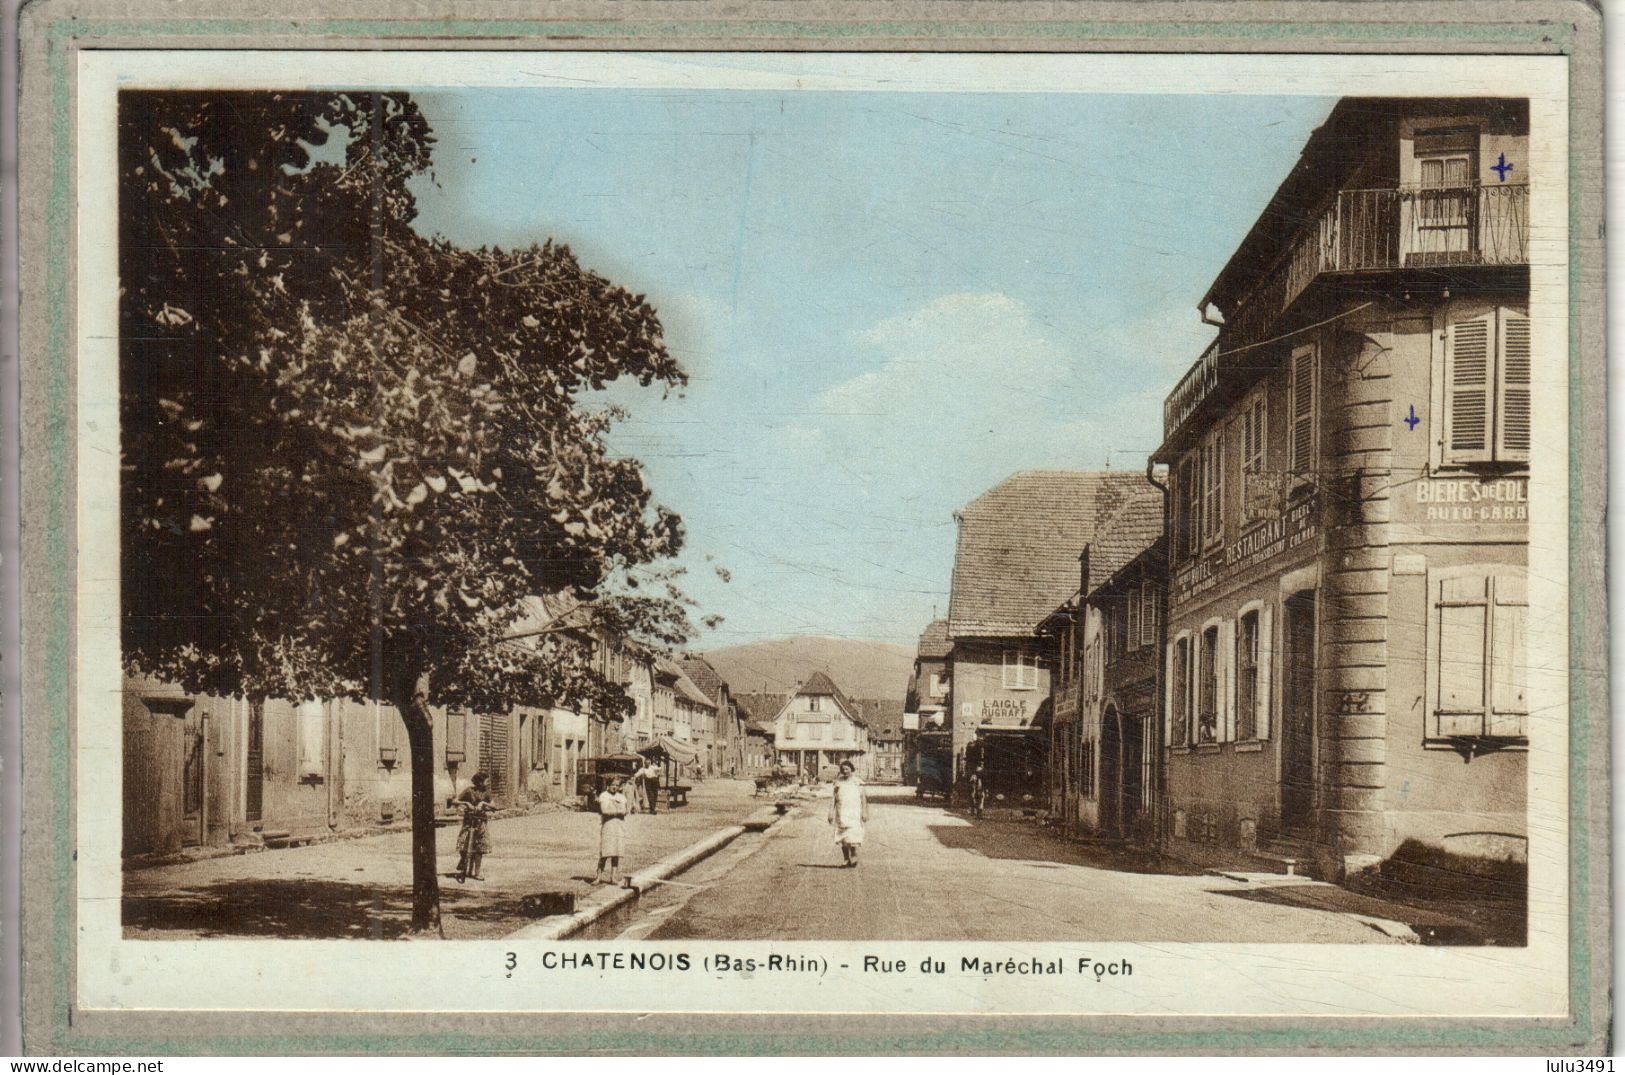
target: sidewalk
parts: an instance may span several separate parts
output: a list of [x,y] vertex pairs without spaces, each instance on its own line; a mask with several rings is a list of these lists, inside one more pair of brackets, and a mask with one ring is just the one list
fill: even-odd
[[[127,938],[182,939],[215,937],[342,938],[390,939],[404,935],[410,923],[410,833],[392,832],[378,836],[130,871],[124,875],[123,921]],[[570,889],[586,896],[597,860],[598,816],[581,811],[553,811],[492,821],[493,851],[483,864],[488,881],[459,884],[449,875],[456,868],[455,827],[438,830],[437,842],[444,928],[447,938],[477,939],[502,937],[535,920],[520,910],[523,898],[545,889]],[[623,875],[641,869],[729,824],[737,823],[762,806],[750,782],[719,779],[696,785],[687,807],[627,819],[628,856],[620,863]]]

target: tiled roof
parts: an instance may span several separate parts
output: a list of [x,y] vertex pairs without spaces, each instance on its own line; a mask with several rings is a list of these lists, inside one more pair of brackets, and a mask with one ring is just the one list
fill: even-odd
[[952,645],[948,635],[948,621],[944,619],[935,619],[927,626],[920,636],[916,657],[928,659],[942,658],[948,656],[952,649]]
[[684,655],[678,662],[683,672],[706,696],[713,703],[720,706],[722,702],[722,696],[728,685],[712,665],[700,655]]
[[904,707],[902,701],[889,699],[858,699],[855,704],[862,712],[863,719],[869,727],[871,740],[902,740]]
[[1100,527],[1097,537],[1090,544],[1090,592],[1105,583],[1155,543],[1163,532],[1163,506],[1161,492],[1147,484],[1130,492]]
[[1080,552],[1104,530],[1102,525],[1124,498],[1150,486],[1140,474],[1127,472],[1023,471],[1012,476],[960,509],[948,620],[948,638],[1028,636],[1056,607],[1078,589]]
[[744,712],[749,722],[764,724],[770,727],[773,720],[788,700],[787,695],[758,692],[734,694],[735,705]]
[[828,695],[835,696],[840,694],[839,690],[830,678],[823,671],[815,671],[809,678],[798,687],[796,693],[802,695]]

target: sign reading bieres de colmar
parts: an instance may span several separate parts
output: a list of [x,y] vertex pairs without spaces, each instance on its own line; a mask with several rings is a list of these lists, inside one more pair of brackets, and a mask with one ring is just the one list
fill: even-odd
[[1488,522],[1526,521],[1528,517],[1528,477],[1510,477],[1490,480],[1468,479],[1423,479],[1416,483],[1416,502],[1425,506],[1425,517],[1427,521]]

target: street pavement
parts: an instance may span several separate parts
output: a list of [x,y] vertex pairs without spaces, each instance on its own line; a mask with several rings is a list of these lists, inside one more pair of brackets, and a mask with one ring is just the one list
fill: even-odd
[[[126,871],[122,909],[125,936],[132,938],[183,939],[207,937],[390,938],[405,935],[410,923],[411,893],[410,833],[396,830],[380,835]],[[437,839],[444,928],[447,938],[474,939],[500,937],[536,920],[522,910],[522,899],[543,889],[569,889],[585,896],[597,863],[598,815],[573,809],[547,808],[537,813],[492,821],[493,852],[484,861],[485,882],[455,882],[457,827],[440,828]],[[696,785],[688,806],[627,819],[628,854],[621,864],[623,874],[642,868],[744,817],[761,806],[749,781],[713,780]]]
[[885,789],[871,789],[871,816],[858,868],[843,868],[824,804],[809,804],[771,830],[755,851],[686,896],[681,906],[660,908],[659,925],[633,924],[623,935],[655,939],[894,940],[1097,940],[1224,942],[1415,943],[1413,927],[1430,918],[1425,911],[1299,878],[1252,874],[1244,881],[1211,875],[1166,859],[1060,840],[1026,819],[976,819]]

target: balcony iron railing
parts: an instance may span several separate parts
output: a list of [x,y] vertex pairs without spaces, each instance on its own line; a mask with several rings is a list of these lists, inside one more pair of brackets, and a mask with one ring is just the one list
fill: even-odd
[[[1228,312],[1224,337],[1227,348],[1262,341],[1276,321],[1318,277],[1327,274],[1426,268],[1528,264],[1528,184],[1448,188],[1407,188],[1340,191],[1317,217],[1294,237],[1274,264],[1260,276],[1258,285]],[[1217,384],[1217,347],[1211,345],[1166,399],[1164,409],[1165,436],[1171,435]]]

